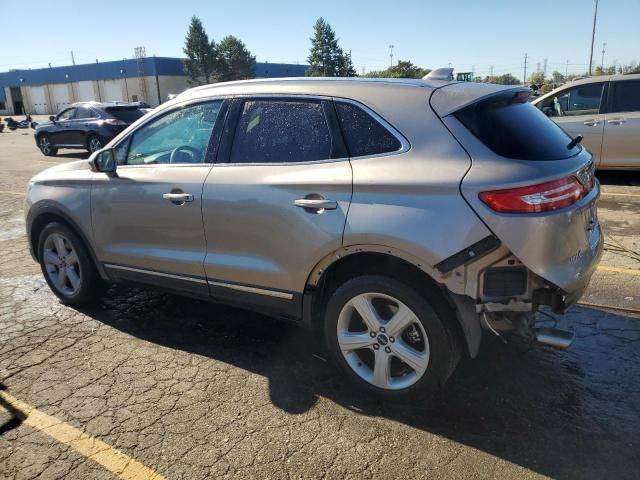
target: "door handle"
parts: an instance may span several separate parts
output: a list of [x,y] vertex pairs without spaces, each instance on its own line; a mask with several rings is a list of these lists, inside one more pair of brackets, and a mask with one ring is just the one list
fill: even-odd
[[592,126],[596,126],[600,123],[596,120],[594,120],[590,119],[583,122],[583,123],[585,126],[589,126],[594,127]]
[[625,121],[625,119],[619,118],[616,118],[608,120],[607,124],[618,125],[623,124]]
[[186,202],[193,202],[194,198],[193,194],[185,193],[165,193],[162,198],[170,201],[175,204],[183,204]]
[[307,209],[320,210],[336,210],[338,205],[336,201],[325,199],[315,199],[303,198],[301,199],[296,199],[294,203],[295,206]]

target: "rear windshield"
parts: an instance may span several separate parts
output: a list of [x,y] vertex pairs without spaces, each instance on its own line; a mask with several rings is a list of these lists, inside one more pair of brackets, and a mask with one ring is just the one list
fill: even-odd
[[567,148],[571,140],[570,136],[543,113],[524,99],[513,97],[508,99],[484,101],[472,105],[456,113],[455,116],[480,140],[495,153],[508,158],[526,160],[554,160],[567,158],[576,155],[580,150],[581,146],[575,146],[571,149]]
[[109,107],[105,109],[106,112],[117,119],[130,124],[134,122],[140,118],[146,113],[143,109],[136,107]]

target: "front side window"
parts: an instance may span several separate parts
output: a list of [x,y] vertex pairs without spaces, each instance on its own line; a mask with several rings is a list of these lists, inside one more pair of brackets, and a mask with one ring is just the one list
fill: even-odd
[[57,121],[64,121],[72,119],[74,117],[76,110],[76,108],[71,108],[69,109],[64,111],[58,115]]
[[640,81],[636,80],[632,81],[627,80],[625,81],[618,81],[613,84],[613,99],[612,112],[636,112],[640,111]]
[[562,116],[591,115],[599,113],[604,83],[593,83],[579,86],[562,91],[548,99],[544,103],[543,110],[550,116]]
[[[131,139],[124,140],[123,144],[130,143],[126,157],[126,165],[166,164],[186,164],[211,163],[206,158],[211,135],[222,106],[222,100],[210,103],[188,106],[171,112],[147,123],[133,133]],[[117,160],[121,162],[121,155],[116,154]]]
[[244,101],[236,130],[230,157],[231,163],[280,163],[303,162],[330,159],[332,152],[332,138],[322,103],[317,101],[273,100]]
[[336,102],[336,109],[343,133],[346,141],[350,156],[354,157],[383,154],[398,151],[401,147],[400,141],[375,119],[361,108],[353,104],[344,102]]

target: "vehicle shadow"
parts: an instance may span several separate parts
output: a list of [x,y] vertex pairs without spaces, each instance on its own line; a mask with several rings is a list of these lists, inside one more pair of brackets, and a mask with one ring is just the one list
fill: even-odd
[[640,171],[612,171],[597,171],[596,176],[602,185],[634,186],[640,186]]
[[57,157],[59,157],[69,159],[86,159],[90,156],[89,152],[85,151],[72,151],[70,152],[64,152],[62,153],[58,152]]
[[597,332],[598,318],[604,316],[611,325],[629,321],[624,317],[580,308],[572,325],[580,337],[568,352],[559,352],[545,348],[503,343],[485,335],[481,355],[473,361],[465,361],[440,395],[428,402],[394,404],[369,398],[351,386],[326,359],[321,336],[254,313],[161,293],[116,286],[110,290],[101,306],[84,312],[99,321],[146,341],[212,358],[268,378],[270,399],[275,406],[291,414],[307,412],[322,396],[362,416],[384,417],[474,448],[541,474],[557,478],[614,477],[631,479],[640,468],[635,442],[640,426],[640,379],[631,366],[637,362],[639,342],[624,342]]

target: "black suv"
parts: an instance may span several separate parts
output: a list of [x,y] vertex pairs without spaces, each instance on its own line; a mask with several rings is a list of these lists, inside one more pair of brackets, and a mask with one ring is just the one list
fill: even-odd
[[58,148],[74,148],[85,149],[92,153],[100,149],[124,129],[149,111],[148,105],[140,102],[132,103],[112,103],[83,102],[74,104],[63,110],[56,116],[49,116],[50,121],[38,125],[34,132],[36,143],[44,155],[49,156],[56,155]]

